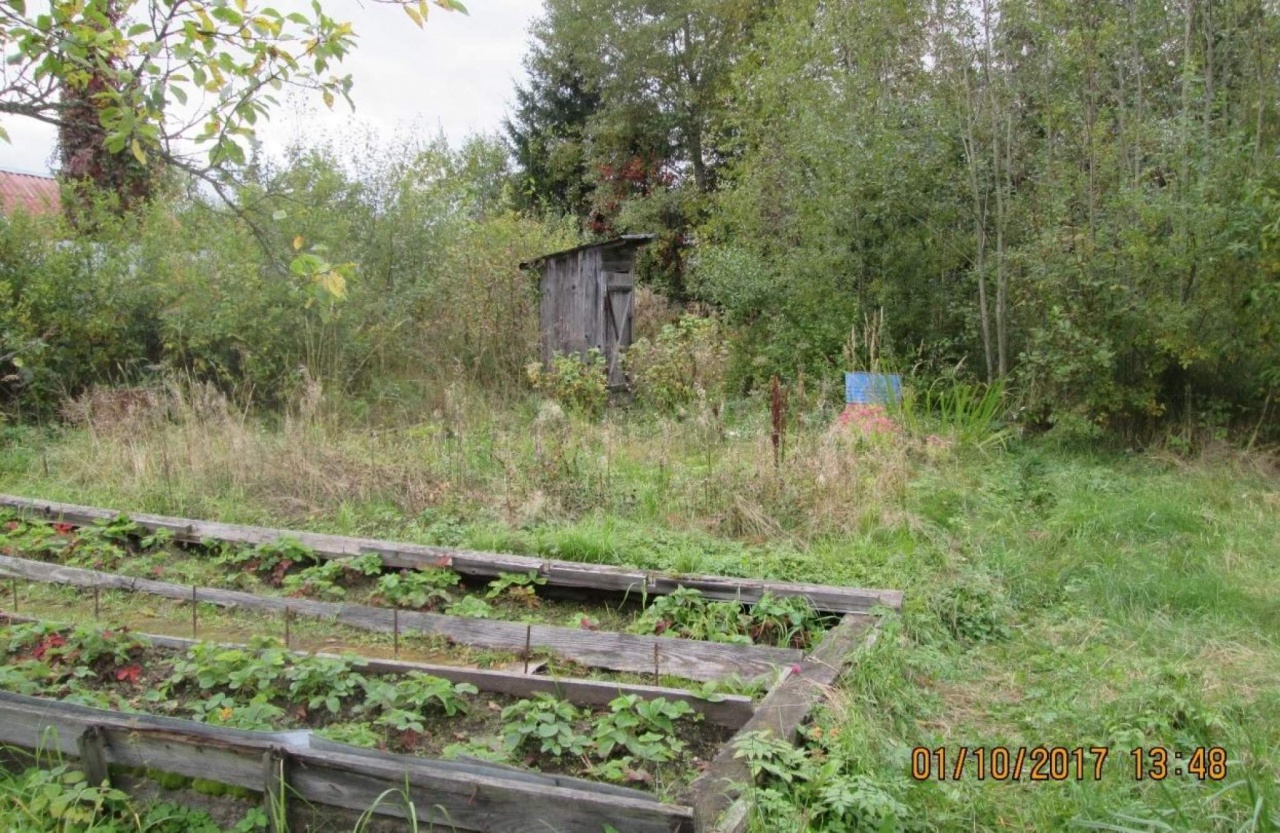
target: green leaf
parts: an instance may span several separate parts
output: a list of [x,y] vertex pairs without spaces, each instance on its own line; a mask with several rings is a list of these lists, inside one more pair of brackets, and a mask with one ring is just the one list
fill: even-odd
[[214,7],[211,13],[213,17],[224,22],[234,26],[240,26],[243,22],[243,16],[232,9],[225,6]]
[[11,144],[11,140],[6,130],[0,125],[0,141]]

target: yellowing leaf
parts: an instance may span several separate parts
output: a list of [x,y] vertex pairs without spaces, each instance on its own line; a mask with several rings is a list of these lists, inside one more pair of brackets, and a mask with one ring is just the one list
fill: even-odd
[[293,249],[296,251],[301,249],[304,243],[304,239],[300,234],[294,238],[293,243]]
[[136,136],[131,143],[131,150],[133,155],[141,165],[147,165],[147,158]]
[[403,7],[406,13],[411,19],[417,27],[422,28],[424,23],[422,16],[416,9],[407,5]]
[[327,107],[331,109],[333,108],[335,98],[332,92],[326,89],[322,93],[323,99]]
[[314,275],[315,282],[336,299],[344,298],[346,294],[346,282],[344,277],[334,270],[331,270]]

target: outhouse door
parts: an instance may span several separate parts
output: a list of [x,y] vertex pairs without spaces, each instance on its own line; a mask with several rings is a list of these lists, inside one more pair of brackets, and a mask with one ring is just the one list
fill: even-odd
[[608,383],[611,388],[621,388],[626,386],[626,379],[622,364],[622,353],[631,341],[631,327],[634,298],[634,278],[632,274],[621,272],[606,272],[604,276],[606,288],[604,307],[604,349],[608,372]]

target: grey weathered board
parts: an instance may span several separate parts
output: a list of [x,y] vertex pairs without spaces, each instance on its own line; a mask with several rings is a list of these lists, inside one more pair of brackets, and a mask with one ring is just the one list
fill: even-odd
[[[736,734],[734,740],[750,732],[764,731],[789,742],[795,742],[797,732],[827,688],[836,680],[854,649],[866,639],[875,622],[871,617],[848,614],[837,627],[829,631],[810,656],[769,692],[759,705],[754,715]],[[752,777],[746,761],[735,756],[735,748],[732,740],[720,752],[692,786],[693,804],[698,831],[710,830],[725,811],[738,799]],[[737,828],[737,821],[718,829],[725,832]]]
[[[453,616],[412,611],[398,611],[399,632],[433,634],[456,644],[523,652],[526,643],[534,650],[544,650],[591,667],[638,673],[652,673],[656,668],[663,674],[707,682],[734,675],[750,679],[773,673],[777,667],[795,664],[804,655],[798,650],[761,646],[703,642],[685,639],[638,635]],[[397,611],[376,607],[257,595],[249,592],[200,587],[196,592],[200,603],[301,615],[377,632],[391,632],[396,628]],[[182,601],[191,600],[193,587],[0,555],[0,575],[74,586],[109,588],[149,594]]]
[[533,828],[579,833],[597,833],[607,824],[624,833],[686,833],[693,829],[693,810],[579,780],[514,778],[499,770],[490,773],[474,767],[461,770],[416,757],[354,754],[296,744],[293,734],[252,732],[148,715],[131,715],[0,692],[0,744],[79,757],[83,748],[94,748],[92,766],[141,767],[263,791],[273,787],[263,760],[280,759],[289,799],[391,816],[405,816],[404,799],[388,801],[386,797],[398,793],[413,803],[420,821],[487,833],[525,833]]
[[[699,575],[679,576],[609,566],[371,539],[203,521],[142,513],[128,515],[144,529],[168,529],[180,542],[197,543],[206,538],[242,544],[260,544],[284,538],[294,539],[325,559],[377,553],[388,566],[401,568],[446,567],[463,575],[489,577],[504,573],[538,572],[549,585],[652,596],[667,594],[681,587],[695,588],[710,599],[755,603],[765,592],[780,596],[804,596],[820,611],[835,613],[867,612],[878,606],[900,609],[903,593],[895,590],[852,588]],[[121,513],[107,509],[0,495],[0,506],[48,519],[83,525],[114,518]]]

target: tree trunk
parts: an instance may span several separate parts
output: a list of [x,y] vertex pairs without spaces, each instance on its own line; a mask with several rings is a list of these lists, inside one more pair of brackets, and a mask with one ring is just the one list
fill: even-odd
[[970,187],[973,199],[976,248],[975,270],[977,274],[979,311],[986,377],[988,384],[994,380],[994,366],[985,270],[987,238],[986,223],[986,205],[983,199],[979,169],[975,124],[977,107],[970,81],[967,63],[962,69],[965,82],[967,107],[965,147]]

